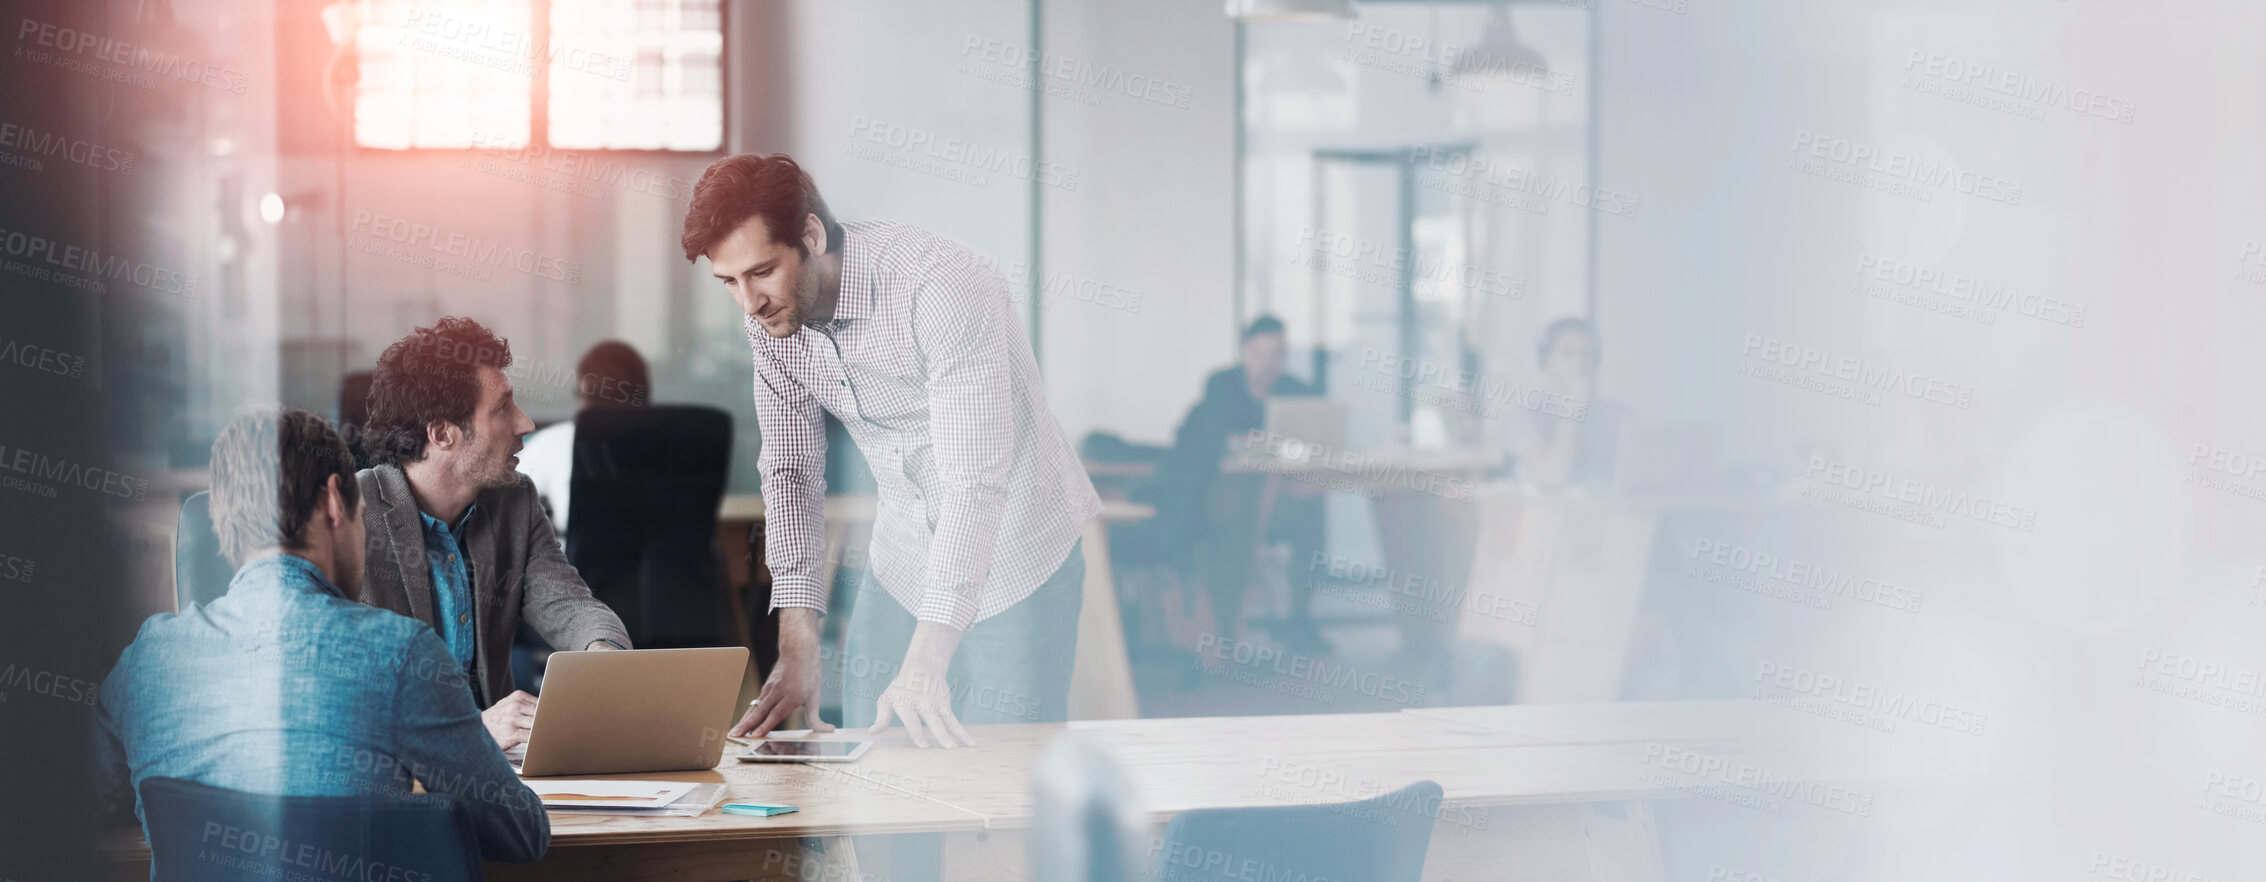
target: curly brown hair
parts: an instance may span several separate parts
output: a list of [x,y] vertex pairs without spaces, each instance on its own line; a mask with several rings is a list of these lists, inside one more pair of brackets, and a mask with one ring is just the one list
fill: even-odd
[[308,526],[322,502],[328,479],[337,476],[340,499],[350,515],[357,510],[360,498],[354,459],[341,435],[323,418],[307,411],[270,405],[246,408],[221,430],[212,446],[210,504],[211,519],[224,556],[240,567],[249,553],[274,546],[297,551],[305,548]]
[[481,391],[478,371],[481,367],[506,368],[514,361],[507,341],[472,319],[452,316],[443,318],[430,327],[420,327],[389,346],[380,356],[370,382],[368,417],[362,439],[366,453],[375,464],[403,466],[424,459],[428,425],[446,421],[468,431]]

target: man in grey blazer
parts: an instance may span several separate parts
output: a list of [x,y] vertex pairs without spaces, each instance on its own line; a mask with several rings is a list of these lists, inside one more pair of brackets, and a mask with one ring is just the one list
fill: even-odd
[[511,646],[522,618],[556,650],[627,649],[631,643],[618,616],[595,598],[563,552],[531,482],[516,471],[523,436],[535,427],[516,403],[504,370],[512,361],[508,343],[469,318],[447,317],[390,345],[379,358],[371,384],[364,445],[373,466],[357,473],[365,505],[367,563],[361,601],[423,621],[434,628],[467,674],[487,729],[504,750],[525,742],[533,718],[535,697],[512,690]]

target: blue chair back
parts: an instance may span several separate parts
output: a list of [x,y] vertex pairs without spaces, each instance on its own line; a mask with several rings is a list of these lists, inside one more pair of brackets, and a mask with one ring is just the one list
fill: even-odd
[[1285,807],[1190,810],[1172,819],[1151,861],[1158,882],[1199,882],[1262,879],[1326,879],[1332,882],[1419,882],[1443,789],[1433,781],[1421,781],[1390,793],[1359,802]]
[[408,879],[420,882],[463,882],[482,878],[478,844],[470,819],[448,796],[436,794],[385,796],[299,797],[252,794],[171,778],[154,777],[143,780],[140,792],[151,853],[153,879],[181,882],[269,882],[280,879],[339,880]]
[[176,611],[184,611],[194,604],[208,603],[224,595],[236,569],[221,555],[209,508],[209,492],[199,491],[189,496],[182,504],[177,529],[175,556]]

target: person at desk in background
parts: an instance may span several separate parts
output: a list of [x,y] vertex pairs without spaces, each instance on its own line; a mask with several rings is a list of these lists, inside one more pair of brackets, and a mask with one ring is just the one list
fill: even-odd
[[[581,357],[576,370],[578,412],[607,407],[642,407],[649,403],[650,383],[647,364],[635,349],[623,341],[609,340],[594,345]],[[567,535],[576,420],[571,417],[537,431],[528,437],[519,456],[518,471],[531,479],[550,516],[555,532],[562,537]]]
[[1620,438],[1628,419],[1624,409],[1595,397],[1596,378],[1602,346],[1595,327],[1586,319],[1567,317],[1556,320],[1546,327],[1538,346],[1538,361],[1545,374],[1542,407],[1515,410],[1511,422],[1514,464],[1518,479],[1549,488],[1603,489],[1612,483]]
[[541,510],[532,481],[515,471],[521,436],[534,427],[515,402],[504,369],[513,361],[507,342],[471,319],[447,316],[432,326],[418,328],[382,352],[372,379],[365,446],[376,464],[357,473],[362,492],[369,500],[368,571],[364,602],[423,621],[441,635],[457,665],[466,673],[487,728],[505,750],[524,744],[534,716],[535,697],[512,689],[510,650],[521,617],[555,650],[628,649],[631,642],[618,616],[593,595],[563,553],[554,528]]
[[810,176],[785,154],[731,156],[709,166],[697,183],[681,236],[688,262],[705,255],[742,312],[755,366],[754,400],[762,441],[758,464],[768,510],[765,536],[780,630],[779,661],[732,736],[769,733],[797,709],[819,730],[820,626],[830,587],[821,583],[826,441],[821,411],[837,416],[870,462],[879,492],[869,559],[845,637],[844,722],[879,731],[898,718],[919,746],[975,744],[961,722],[1036,722],[1065,720],[1084,570],[1080,536],[1101,503],[1047,402],[1035,360],[999,269],[968,247],[917,227],[882,221],[836,223]]
[[[1319,391],[1285,372],[1287,343],[1284,324],[1274,316],[1264,314],[1250,322],[1241,335],[1240,363],[1209,375],[1202,399],[1192,408],[1177,431],[1174,445],[1161,467],[1155,487],[1161,529],[1167,530],[1173,547],[1189,549],[1202,564],[1216,634],[1222,641],[1240,637],[1245,593],[1259,524],[1216,523],[1213,492],[1220,479],[1222,460],[1232,452],[1231,442],[1266,425],[1266,400],[1279,396],[1315,396]],[[1294,647],[1326,647],[1308,609],[1312,591],[1312,569],[1307,563],[1322,546],[1324,527],[1322,500],[1308,483],[1283,480],[1266,528],[1268,539],[1291,544],[1291,609],[1277,636]],[[1252,483],[1250,498],[1230,501],[1223,508],[1257,518],[1257,483]]]
[[123,810],[148,777],[171,777],[244,792],[291,796],[336,796],[411,793],[411,776],[429,791],[451,794],[470,817],[485,859],[532,862],[546,851],[551,830],[541,800],[519,780],[485,730],[460,667],[429,626],[355,602],[364,572],[364,503],[347,444],[324,419],[304,411],[266,407],[240,413],[221,431],[212,448],[210,497],[213,527],[223,553],[238,568],[224,596],[207,604],[149,618],[105,681],[99,699],[98,791],[107,807]]

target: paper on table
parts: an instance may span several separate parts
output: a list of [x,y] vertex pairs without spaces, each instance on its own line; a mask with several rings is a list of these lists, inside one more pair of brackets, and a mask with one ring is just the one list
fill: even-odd
[[694,789],[695,784],[663,781],[530,779],[525,782],[542,800],[546,807],[565,807],[658,809],[666,807]]

